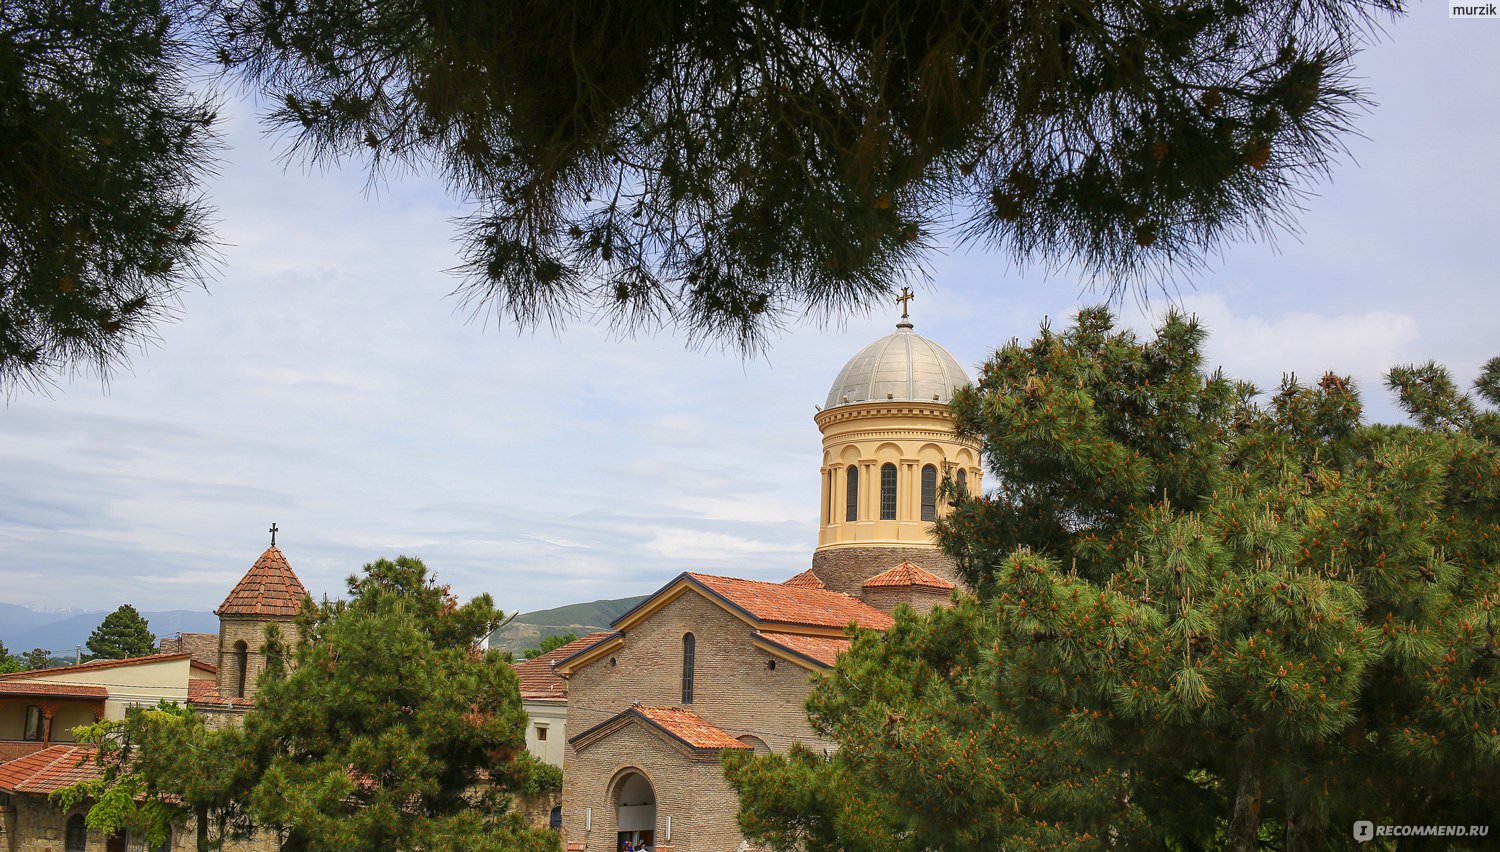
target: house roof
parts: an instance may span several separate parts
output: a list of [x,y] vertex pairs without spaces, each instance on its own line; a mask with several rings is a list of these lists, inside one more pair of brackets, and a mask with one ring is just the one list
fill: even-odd
[[554,670],[555,663],[582,651],[614,635],[612,631],[602,631],[589,634],[532,659],[513,664],[519,683],[521,697],[526,700],[546,700],[565,701],[567,697],[567,684]]
[[239,697],[229,697],[219,694],[215,681],[203,680],[190,680],[188,684],[188,702],[195,704],[201,704],[222,705],[223,707],[239,709],[252,707],[254,702],[253,698]]
[[71,784],[97,777],[101,769],[94,761],[97,749],[93,746],[79,745],[55,745],[0,765],[0,791],[12,793],[31,793],[47,795]]
[[[47,677],[59,674],[106,669],[119,667],[152,664],[192,658],[189,653],[159,653],[150,655],[114,660],[96,660],[75,665],[25,671],[0,675],[0,682],[16,680]],[[216,672],[215,666],[192,659],[191,666],[210,672]]]
[[861,588],[884,587],[924,587],[945,590],[952,590],[956,588],[955,584],[931,573],[907,561],[903,562],[892,569],[865,580]]
[[748,745],[690,710],[676,707],[652,707],[637,704],[569,739],[577,747],[581,747],[606,735],[612,730],[633,722],[643,724],[697,752],[711,752],[726,749],[752,749]]
[[849,639],[757,631],[752,635],[756,642],[780,651],[816,668],[824,669],[833,667],[838,656],[847,650],[851,643]]
[[811,569],[808,569],[783,582],[782,585],[791,587],[817,589],[826,589],[826,585],[815,575]]
[[302,600],[307,596],[306,589],[292,570],[284,555],[276,546],[272,545],[256,561],[215,612],[219,615],[295,616],[300,610]]
[[852,622],[860,627],[883,630],[895,623],[889,615],[847,595],[824,590],[695,573],[683,575],[696,585],[748,615],[763,627],[777,625],[842,629]]
[[61,683],[51,683],[22,680],[20,681],[0,681],[0,696],[47,696],[94,699],[108,699],[108,690],[101,686]]

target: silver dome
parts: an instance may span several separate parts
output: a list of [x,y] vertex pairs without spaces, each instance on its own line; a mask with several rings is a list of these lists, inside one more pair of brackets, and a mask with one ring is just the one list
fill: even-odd
[[969,383],[966,373],[953,356],[940,345],[913,332],[910,323],[901,322],[895,333],[869,344],[849,361],[839,373],[831,388],[824,408],[875,401],[918,401],[948,403],[955,389]]

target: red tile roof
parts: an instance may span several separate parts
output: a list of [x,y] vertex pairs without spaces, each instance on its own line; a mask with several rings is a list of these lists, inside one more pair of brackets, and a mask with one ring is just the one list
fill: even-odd
[[231,708],[247,708],[254,706],[254,700],[250,698],[233,698],[220,695],[215,681],[195,679],[188,682],[188,699],[189,703],[220,705]]
[[702,749],[750,749],[751,747],[689,710],[671,707],[652,707],[636,705],[629,711],[695,748]]
[[693,573],[686,573],[687,578],[748,615],[763,627],[775,625],[833,628],[842,628],[853,622],[860,627],[885,630],[894,623],[890,616],[858,600],[836,592],[748,580]]
[[305,588],[292,570],[283,553],[273,545],[264,552],[229,594],[215,614],[275,616],[294,616],[300,611],[301,601],[307,594]]
[[98,777],[101,768],[94,761],[96,750],[95,746],[55,745],[0,765],[0,792],[48,794],[77,782]]
[[848,639],[825,637],[817,637],[783,633],[769,633],[758,631],[753,634],[755,639],[780,648],[790,653],[826,668],[833,667],[838,656],[848,649],[851,643]]
[[48,743],[32,741],[0,741],[0,764],[34,753],[48,747]]
[[808,569],[783,582],[782,585],[791,587],[817,589],[826,589],[826,585],[815,575],[811,569]]
[[924,570],[918,566],[905,561],[894,568],[870,578],[862,584],[862,588],[881,587],[908,587],[915,586],[946,590],[952,590],[956,588],[955,584]]
[[[50,676],[63,673],[71,673],[81,671],[90,671],[125,666],[130,666],[189,659],[191,655],[187,653],[159,653],[150,655],[116,660],[96,660],[76,665],[11,673],[0,675],[0,682]],[[193,666],[214,672],[214,667],[193,660]]]
[[519,682],[521,698],[528,700],[550,700],[565,701],[567,697],[567,683],[554,672],[553,663],[575,654],[615,634],[609,630],[589,634],[533,659],[513,664]]
[[0,681],[0,696],[25,696],[40,695],[100,699],[108,699],[108,691],[105,687],[77,684],[24,681]]

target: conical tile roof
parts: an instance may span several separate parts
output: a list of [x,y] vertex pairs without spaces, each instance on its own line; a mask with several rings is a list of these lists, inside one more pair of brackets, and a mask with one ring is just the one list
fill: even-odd
[[276,546],[272,545],[259,558],[229,594],[215,613],[219,615],[294,616],[299,612],[302,599],[308,595],[305,588],[291,568],[284,555]]
[[894,568],[870,578],[862,584],[862,588],[881,587],[907,587],[916,586],[947,590],[956,588],[955,584],[924,570],[908,561],[904,561]]

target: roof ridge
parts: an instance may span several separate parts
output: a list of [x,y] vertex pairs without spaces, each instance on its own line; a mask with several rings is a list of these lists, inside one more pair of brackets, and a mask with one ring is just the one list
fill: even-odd
[[221,615],[253,615],[286,617],[295,616],[300,611],[302,599],[308,596],[306,589],[279,548],[273,545],[265,550],[235,586],[214,614]]
[[87,669],[91,670],[158,662],[166,662],[184,658],[190,658],[191,654],[186,651],[176,653],[160,653],[120,659],[101,659],[65,666],[0,674],[0,680],[20,680]]

